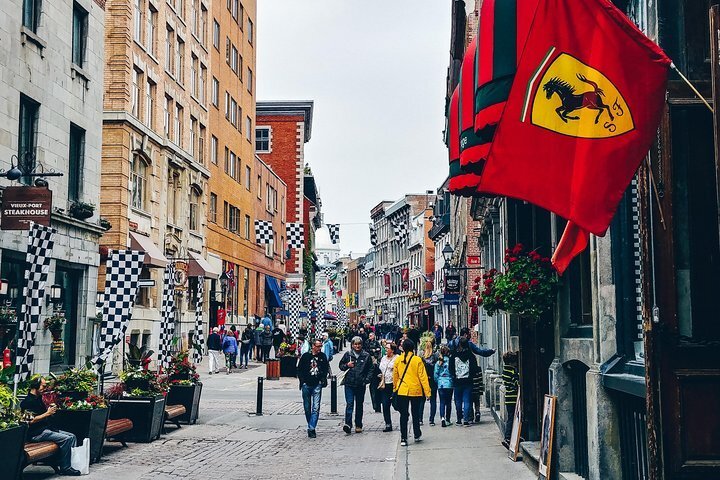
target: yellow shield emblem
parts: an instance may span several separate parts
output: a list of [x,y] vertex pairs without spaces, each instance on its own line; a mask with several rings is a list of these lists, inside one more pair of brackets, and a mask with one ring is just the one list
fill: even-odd
[[622,95],[610,80],[597,70],[581,62],[568,54],[562,53],[546,69],[538,82],[543,64],[531,80],[535,93],[532,100],[530,117],[532,124],[569,136],[592,139],[607,138],[618,136],[633,130],[634,125],[631,113]]

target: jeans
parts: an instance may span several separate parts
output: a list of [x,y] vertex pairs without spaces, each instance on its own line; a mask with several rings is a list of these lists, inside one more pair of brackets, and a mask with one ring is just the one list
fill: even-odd
[[407,440],[408,426],[408,418],[410,414],[409,409],[411,410],[412,414],[413,431],[415,439],[421,436],[420,422],[421,416],[421,409],[422,405],[425,401],[425,397],[420,396],[414,397],[399,395],[397,399],[397,403],[400,415],[400,420],[401,440]]
[[438,390],[440,409],[440,414],[441,418],[451,422],[453,388],[442,388]]
[[209,355],[209,371],[210,373],[214,373],[219,371],[219,363],[218,356],[221,352],[222,351],[210,350],[208,351]]
[[[434,421],[437,409],[437,388],[434,384],[431,388],[431,394],[429,402],[430,402],[430,411],[429,422],[434,424]],[[424,417],[425,405],[424,401],[421,406],[420,416],[421,422]]]
[[516,404],[506,404],[506,417],[507,419],[505,424],[504,433],[504,440],[509,442],[511,437]]
[[244,364],[245,368],[248,364],[251,347],[248,345],[243,344],[241,347],[240,367]]
[[308,430],[315,430],[318,422],[321,402],[322,388],[320,384],[314,387],[310,387],[304,383],[302,386],[302,394],[304,410],[308,426]]
[[393,392],[393,383],[386,383],[384,389],[378,390],[378,394],[381,398],[381,402],[384,421],[386,426],[392,426],[391,414],[392,410],[391,399]]
[[458,423],[463,422],[469,422],[470,420],[472,389],[472,384],[466,385],[455,385],[455,402],[457,418]]
[[345,419],[345,424],[352,427],[353,410],[355,410],[355,427],[362,428],[363,424],[363,407],[365,392],[366,391],[365,386],[359,387],[354,387],[345,385],[345,398],[346,402]]
[[76,438],[74,434],[62,431],[43,430],[40,434],[30,439],[33,442],[40,442],[47,441],[56,443],[60,449],[60,453],[58,457],[58,466],[61,471],[67,470],[71,465],[71,448],[76,447]]

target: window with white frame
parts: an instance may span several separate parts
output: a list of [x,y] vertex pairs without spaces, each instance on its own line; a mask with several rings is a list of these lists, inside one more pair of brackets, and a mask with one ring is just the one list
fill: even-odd
[[211,98],[212,103],[215,107],[219,107],[219,82],[217,78],[213,77],[212,79]]
[[146,210],[146,196],[147,176],[148,166],[144,159],[140,155],[134,154],[131,169],[131,207],[140,210]]
[[245,124],[246,133],[245,131],[246,138],[250,143],[252,140],[252,121],[250,117],[246,115]]
[[218,164],[218,140],[215,136],[211,136],[211,162],[216,165]]
[[213,19],[213,45],[215,49],[219,51],[220,41],[220,25],[217,20]]
[[256,127],[255,132],[255,148],[257,153],[269,153],[271,150],[270,139],[271,135],[271,131],[270,127],[266,126]]

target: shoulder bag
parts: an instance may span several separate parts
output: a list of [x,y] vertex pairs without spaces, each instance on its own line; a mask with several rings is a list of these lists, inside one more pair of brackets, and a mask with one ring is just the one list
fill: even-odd
[[400,380],[397,390],[394,390],[392,396],[391,402],[393,407],[396,411],[399,411],[397,404],[397,398],[399,389],[409,368],[410,364],[410,362],[415,354],[410,353],[410,359],[411,360],[406,363],[406,367]]

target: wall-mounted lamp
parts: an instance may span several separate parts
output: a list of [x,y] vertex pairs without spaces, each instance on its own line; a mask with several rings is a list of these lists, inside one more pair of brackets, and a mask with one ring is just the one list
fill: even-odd
[[60,285],[52,285],[50,288],[50,292],[48,296],[48,302],[54,305],[62,303],[63,289]]
[[9,291],[9,281],[6,279],[0,279],[0,296],[4,297],[8,295]]

